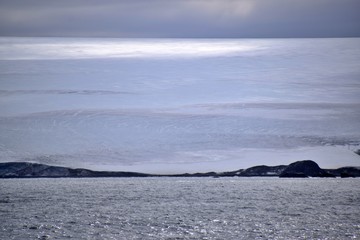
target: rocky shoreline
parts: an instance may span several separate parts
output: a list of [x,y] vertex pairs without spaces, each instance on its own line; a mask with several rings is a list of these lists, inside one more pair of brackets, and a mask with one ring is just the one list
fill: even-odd
[[360,177],[360,167],[346,167],[335,169],[321,169],[316,162],[309,160],[304,160],[295,162],[289,165],[269,166],[262,165],[249,168],[226,172],[189,173],[179,174],[164,174],[164,175],[117,171],[96,171],[80,168],[75,169],[71,168],[26,162],[10,162],[0,163],[0,178],[85,178],[108,177],[217,177],[269,177],[292,178],[323,177],[340,177],[344,178],[349,177]]

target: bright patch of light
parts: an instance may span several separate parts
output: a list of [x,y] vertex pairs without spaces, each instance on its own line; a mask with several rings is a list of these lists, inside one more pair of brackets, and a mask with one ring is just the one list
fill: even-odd
[[247,42],[235,40],[221,41],[198,40],[196,41],[192,40],[190,41],[185,39],[176,41],[172,40],[149,40],[131,39],[127,40],[121,39],[111,39],[105,40],[93,39],[89,39],[82,41],[78,39],[74,40],[71,39],[56,41],[50,44],[42,41],[42,39],[32,39],[27,43],[14,41],[10,38],[2,39],[0,46],[0,60],[40,59],[75,59],[98,58],[137,58],[141,57],[146,58],[166,58],[189,57],[206,57],[232,55],[250,52],[262,48],[255,42]]

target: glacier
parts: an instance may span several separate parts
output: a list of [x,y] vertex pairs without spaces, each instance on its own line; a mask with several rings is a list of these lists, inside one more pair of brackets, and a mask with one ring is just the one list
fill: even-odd
[[99,170],[120,170],[159,173],[169,173],[199,171],[224,171],[261,164],[271,165],[284,164],[303,159],[313,159],[323,167],[360,166],[360,158],[352,152],[360,146],[360,38],[324,39],[142,39],[20,38],[0,37],[0,145],[1,161],[30,161],[74,167],[84,167]]

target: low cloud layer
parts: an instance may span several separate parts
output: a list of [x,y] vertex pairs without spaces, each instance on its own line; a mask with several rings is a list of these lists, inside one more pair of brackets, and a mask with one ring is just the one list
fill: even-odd
[[349,37],[360,36],[360,0],[272,0],[174,0],[170,1],[162,0],[121,0],[106,0],[102,1],[86,0],[41,1],[37,0],[1,0],[0,5],[0,36],[62,36],[85,37]]

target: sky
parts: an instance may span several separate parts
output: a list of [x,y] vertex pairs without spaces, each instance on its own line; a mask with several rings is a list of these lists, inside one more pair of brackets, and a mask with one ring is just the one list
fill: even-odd
[[360,0],[354,0],[104,0],[100,1],[90,0],[63,0],[59,1],[37,0],[0,0],[0,36],[47,37],[104,37],[147,38],[157,37],[172,38],[232,38],[253,37],[258,38],[267,37],[360,37]]

